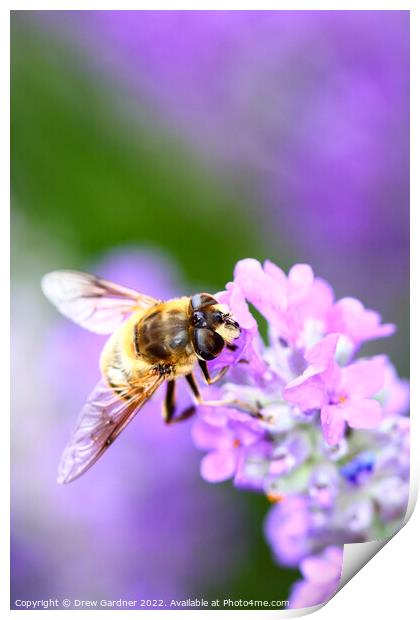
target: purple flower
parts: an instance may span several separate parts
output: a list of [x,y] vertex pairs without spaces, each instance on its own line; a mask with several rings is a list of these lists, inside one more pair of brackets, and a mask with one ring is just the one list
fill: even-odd
[[314,321],[323,321],[332,305],[334,297],[331,287],[322,279],[314,277],[311,267],[307,265],[296,265],[291,268],[287,276],[280,268],[270,261],[265,261],[263,266],[257,261],[253,259],[246,259],[238,262],[234,272],[235,282],[242,290],[245,297],[266,319],[276,334],[286,346],[299,345],[305,322],[309,318]]
[[348,297],[340,300],[330,309],[327,319],[328,331],[342,333],[348,336],[355,346],[372,339],[389,336],[395,332],[395,326],[391,324],[381,325],[381,319],[379,314],[372,310],[365,309],[363,305],[359,300]]
[[302,560],[300,567],[304,579],[297,582],[293,585],[289,596],[290,608],[303,608],[318,605],[325,602],[335,594],[338,588],[341,576],[343,557],[343,551],[341,547],[330,546],[318,555],[308,557]]
[[405,414],[409,408],[410,393],[408,380],[405,380],[398,377],[396,370],[392,364],[385,358],[384,373],[384,384],[382,393],[380,399],[383,405],[383,412],[385,417]]
[[[376,539],[392,534],[403,519],[408,499],[409,455],[408,384],[400,379],[386,355],[357,359],[357,351],[362,341],[391,334],[393,327],[381,325],[379,316],[355,300],[335,302],[331,285],[314,275],[310,266],[296,265],[287,274],[268,260],[263,265],[252,259],[245,259],[236,264],[234,280],[219,297],[228,305],[243,327],[243,344],[231,359],[231,369],[219,384],[206,388],[205,398],[241,404],[239,412],[236,405],[219,407],[199,406],[192,433],[195,444],[206,452],[201,464],[202,477],[213,482],[232,478],[235,486],[264,493],[273,504],[266,518],[264,531],[275,558],[280,564],[295,566],[307,558],[305,581],[296,585],[293,596],[296,605],[320,602],[331,596],[339,581],[329,578],[334,565],[338,571],[333,550],[344,543]],[[247,304],[251,305],[268,321],[268,343],[263,341]],[[314,584],[309,570],[318,560],[325,573]],[[257,419],[245,411],[247,404],[253,412],[257,407],[260,415]]]
[[209,368],[213,374],[227,365],[232,366],[237,365],[242,359],[246,359],[249,364],[250,371],[255,371],[254,379],[258,380],[266,374],[267,370],[267,365],[262,356],[263,343],[258,331],[257,322],[249,310],[244,294],[240,286],[236,282],[231,282],[226,285],[226,290],[221,292],[216,295],[220,303],[224,304],[231,308],[235,308],[235,317],[241,326],[241,337],[235,341],[236,350],[225,349],[220,356],[213,361],[209,363]]
[[336,467],[331,463],[322,463],[314,467],[311,473],[308,484],[308,495],[313,501],[314,505],[328,509],[333,507],[339,491],[339,478]]
[[252,424],[246,417],[242,420],[239,413],[237,418],[226,417],[224,426],[211,424],[200,418],[194,425],[192,433],[193,439],[197,447],[209,451],[207,455],[202,459],[200,468],[202,477],[209,482],[219,482],[230,478],[236,474],[240,462],[248,448],[254,444],[261,438],[263,431],[256,421]]
[[283,475],[289,473],[304,462],[310,456],[312,444],[306,432],[302,431],[296,430],[287,434],[283,441],[279,441],[272,450],[269,469],[269,474],[273,476]]
[[269,512],[265,521],[264,528],[266,538],[271,547],[275,557],[280,564],[292,566],[296,565],[303,558],[312,552],[312,545],[308,534],[311,530],[313,526],[311,515],[309,511],[309,499],[302,494],[289,494],[286,500],[276,503]]
[[384,361],[382,357],[358,361],[344,368],[340,368],[335,361],[334,357],[338,339],[337,335],[329,335],[309,351],[306,356],[309,365],[302,375],[286,385],[283,391],[284,398],[288,401],[299,406],[303,410],[316,408],[321,410],[321,423],[326,441],[331,445],[337,444],[344,436],[346,423],[353,428],[363,428],[368,429],[376,427],[382,419],[382,408],[378,401],[373,398],[379,393],[384,384]]

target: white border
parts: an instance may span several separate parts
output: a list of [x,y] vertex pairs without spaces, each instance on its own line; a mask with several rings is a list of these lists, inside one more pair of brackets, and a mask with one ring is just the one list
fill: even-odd
[[[412,610],[417,608],[418,572],[420,541],[420,513],[417,509],[402,532],[398,534],[328,604],[316,613],[320,620],[353,618],[355,613],[361,612],[364,618],[374,614],[383,617],[412,617]],[[129,10],[150,9],[173,10],[298,10],[411,10],[411,108],[414,112],[411,117],[411,205],[417,205],[417,210],[411,209],[412,230],[418,232],[420,200],[418,185],[420,167],[418,153],[419,126],[415,112],[420,109],[419,88],[420,65],[419,60],[419,21],[413,2],[380,2],[376,1],[330,2],[261,2],[213,1],[208,3],[187,1],[180,2],[168,1],[164,2],[125,2],[123,8]],[[10,42],[9,10],[95,10],[107,10],[116,8],[110,1],[76,3],[71,6],[57,0],[44,2],[39,6],[34,2],[14,2],[1,11],[0,38],[2,48],[1,63],[1,83],[3,108],[8,111],[1,119],[1,135],[8,138],[1,143],[6,147],[1,150],[0,169],[2,190],[4,194],[0,228],[0,268],[3,283],[9,279],[9,257],[10,253],[9,224],[10,185],[9,154],[10,150],[9,127],[10,110],[9,106]],[[9,371],[10,351],[8,341],[2,348],[0,375],[3,379],[3,397],[7,406],[3,411],[0,456],[0,474],[2,479],[0,545],[2,551],[0,580],[2,617],[9,618],[23,612],[9,610],[9,507],[9,493],[10,423],[6,413],[10,406]],[[419,443],[419,424],[414,417],[418,409],[418,384],[415,377],[412,381],[412,412],[414,420],[412,434],[412,477],[416,487],[420,459],[416,447]],[[49,611],[31,611],[33,619],[64,617],[68,619],[85,617],[93,620],[103,613],[99,611]],[[187,615],[194,618],[199,615],[207,618],[242,617],[243,611],[191,611]],[[174,619],[184,617],[185,611],[133,611],[123,612],[159,619],[163,614]],[[419,288],[412,274],[412,317],[420,317]],[[292,612],[264,611],[247,611],[247,617],[274,617],[296,615]],[[412,232],[411,265],[420,264],[418,240]],[[10,325],[9,304],[4,300],[0,305],[2,325]],[[419,322],[414,319],[411,323],[412,342],[420,343]],[[119,611],[107,611],[106,618],[121,618]],[[412,375],[416,370],[416,364],[412,353]]]

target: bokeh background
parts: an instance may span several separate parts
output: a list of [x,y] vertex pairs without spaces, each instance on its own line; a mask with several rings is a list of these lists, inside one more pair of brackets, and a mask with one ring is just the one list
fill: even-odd
[[391,355],[401,375],[408,376],[409,85],[409,13],[396,11],[144,12],[35,12],[17,11],[11,16],[12,72],[12,394],[12,600],[36,598],[225,598],[284,599],[298,573],[277,567],[263,538],[262,522],[268,507],[265,498],[199,480],[199,454],[190,441],[190,423],[167,429],[161,422],[158,403],[150,403],[103,460],[83,478],[64,489],[55,484],[56,465],[78,411],[98,376],[97,358],[104,339],[79,329],[59,317],[40,294],[39,279],[44,272],[61,267],[91,270],[158,296],[220,290],[231,277],[235,261],[242,257],[270,258],[286,269],[295,262],[306,262],[333,284],[338,296],[354,295],[398,326],[398,334],[387,341],[369,345],[369,352],[384,351]]

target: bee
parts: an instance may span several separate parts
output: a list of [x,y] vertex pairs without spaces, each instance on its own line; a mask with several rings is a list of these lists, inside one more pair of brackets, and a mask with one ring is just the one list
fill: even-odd
[[[111,334],[100,356],[101,379],[95,387],[83,407],[72,436],[61,458],[57,482],[67,483],[79,477],[97,461],[160,386],[166,381],[166,394],[163,405],[163,416],[166,423],[171,424],[188,419],[195,412],[195,404],[177,414],[175,391],[177,378],[185,377],[192,392],[195,403],[204,403],[194,373],[196,365],[200,368],[206,382],[210,384],[220,379],[229,368],[224,367],[212,378],[206,363],[218,357],[226,347],[232,350],[238,348],[233,342],[240,336],[241,328],[227,307],[220,304],[214,296],[204,293],[162,301],[89,274],[65,270],[48,273],[42,279],[42,291],[62,314],[88,330],[102,334]],[[205,401],[207,405],[227,404],[220,401]]]

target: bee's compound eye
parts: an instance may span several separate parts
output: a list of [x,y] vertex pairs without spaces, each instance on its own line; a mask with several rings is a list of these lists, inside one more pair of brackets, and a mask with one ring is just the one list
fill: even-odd
[[207,323],[206,318],[203,312],[197,311],[193,313],[192,318],[192,323],[194,327],[199,328],[203,328],[207,327]]
[[213,316],[215,321],[220,324],[224,322],[224,315],[222,312],[218,311],[216,311]]
[[224,339],[217,333],[207,328],[202,328],[194,330],[193,341],[195,352],[202,360],[209,361],[215,359],[220,354],[224,347],[225,343]]

